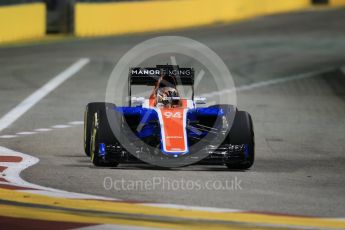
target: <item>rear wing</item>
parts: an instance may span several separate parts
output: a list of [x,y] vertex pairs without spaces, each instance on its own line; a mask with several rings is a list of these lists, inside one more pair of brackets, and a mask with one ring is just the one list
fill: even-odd
[[177,65],[158,65],[155,67],[146,67],[148,68],[138,67],[130,68],[128,78],[128,103],[130,107],[131,105],[132,85],[139,85],[156,86],[157,83],[161,76],[170,76],[176,78],[176,85],[186,85],[191,86],[192,96],[193,101],[194,99],[194,68],[181,68]]
[[158,65],[155,67],[151,67],[145,68],[139,67],[129,68],[129,85],[143,85],[154,86],[157,82],[161,76],[171,76],[175,77],[177,85],[194,85],[194,68],[181,68],[177,65]]

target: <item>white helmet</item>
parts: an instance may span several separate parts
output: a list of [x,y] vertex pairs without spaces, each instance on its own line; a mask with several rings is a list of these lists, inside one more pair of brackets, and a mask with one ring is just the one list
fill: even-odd
[[176,106],[180,104],[180,99],[179,94],[176,88],[168,87],[162,87],[157,90],[157,104],[170,107],[171,106]]

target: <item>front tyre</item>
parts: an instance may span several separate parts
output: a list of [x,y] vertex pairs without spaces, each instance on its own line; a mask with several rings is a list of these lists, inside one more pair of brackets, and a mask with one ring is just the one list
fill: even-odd
[[86,155],[89,156],[91,152],[90,149],[91,144],[90,146],[92,127],[92,123],[94,118],[94,114],[99,111],[105,110],[105,107],[109,104],[110,106],[110,103],[98,102],[92,102],[87,105],[84,114],[84,136],[83,140],[84,144],[84,150]]
[[105,106],[106,103],[103,103],[103,106],[99,107],[99,110],[95,112],[92,116],[91,120],[89,141],[89,146],[91,162],[96,166],[111,166],[116,167],[118,164],[118,162],[106,161],[105,156],[101,156],[100,144],[104,144],[104,145],[116,142],[116,139],[112,132],[107,118],[106,111],[107,108],[113,109],[116,106],[107,102],[108,106]]
[[252,119],[249,113],[244,111],[237,111],[235,117],[234,122],[231,128],[229,135],[230,140],[230,144],[235,145],[244,145],[244,160],[240,162],[229,162],[225,165],[230,169],[238,169],[242,170],[249,169],[253,165],[255,156],[255,145],[253,125]]
[[83,140],[84,144],[84,149],[86,156],[90,156],[91,151],[90,150],[90,146],[92,127],[91,128],[94,117],[94,114],[97,112],[104,113],[104,115],[107,108],[107,107],[112,108],[110,107],[115,107],[115,105],[111,103],[99,102],[92,102],[87,105],[84,114],[84,136]]

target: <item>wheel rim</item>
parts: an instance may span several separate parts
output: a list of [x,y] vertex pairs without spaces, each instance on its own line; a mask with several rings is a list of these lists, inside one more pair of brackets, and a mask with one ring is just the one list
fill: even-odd
[[86,128],[87,124],[87,108],[86,111],[84,113],[84,149],[86,149],[87,145],[88,144],[86,140],[87,138],[87,132],[86,134],[87,126]]
[[95,158],[96,143],[97,127],[97,123],[98,125],[97,120],[98,122],[97,117],[97,113],[95,113],[95,114],[92,125],[92,131],[90,143],[91,161],[94,162]]

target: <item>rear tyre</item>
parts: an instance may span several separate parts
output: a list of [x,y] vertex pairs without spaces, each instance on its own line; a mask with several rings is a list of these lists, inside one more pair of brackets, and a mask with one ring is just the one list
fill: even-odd
[[252,119],[249,113],[244,111],[237,111],[236,113],[234,122],[229,133],[230,144],[236,145],[240,145],[245,144],[245,157],[244,161],[240,162],[232,163],[230,162],[225,165],[230,169],[243,169],[241,170],[249,169],[253,165],[255,156],[255,146],[254,135],[253,124]]

